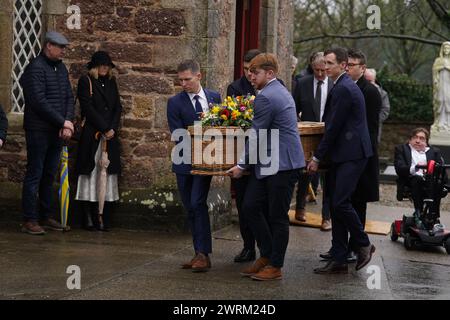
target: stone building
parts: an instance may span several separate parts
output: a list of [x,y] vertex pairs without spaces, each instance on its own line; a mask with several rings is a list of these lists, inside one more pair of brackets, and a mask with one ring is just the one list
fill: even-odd
[[[46,31],[52,29],[64,33],[71,43],[64,61],[69,69],[74,90],[79,76],[86,72],[85,65],[93,52],[100,49],[109,51],[117,67],[117,76],[124,109],[120,134],[122,149],[123,173],[120,180],[121,203],[115,215],[116,225],[146,228],[183,228],[184,217],[176,189],[175,177],[170,170],[170,153],[172,145],[166,119],[166,104],[169,97],[180,91],[176,75],[176,66],[182,59],[195,58],[200,62],[203,74],[203,85],[225,94],[227,84],[241,75],[242,55],[246,50],[257,47],[264,51],[275,53],[281,62],[280,78],[289,83],[289,63],[292,50],[293,0],[1,0],[0,5],[0,42],[2,46],[0,53],[0,102],[8,113],[10,127],[8,141],[0,152],[0,215],[2,220],[20,220],[21,183],[25,172],[26,156],[22,119],[23,101],[17,79],[30,59],[39,52],[42,38]],[[213,227],[229,222],[231,205],[228,178],[215,177],[209,199]],[[76,142],[70,145],[71,155],[75,154]],[[77,21],[79,12],[80,29],[73,29]],[[71,185],[73,191],[77,184],[72,176]]]

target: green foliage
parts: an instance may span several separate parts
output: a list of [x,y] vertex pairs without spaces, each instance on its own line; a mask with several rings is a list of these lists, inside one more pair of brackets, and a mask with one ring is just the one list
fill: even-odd
[[398,121],[407,123],[418,122],[433,123],[432,86],[420,83],[404,74],[394,74],[384,69],[377,75],[377,79],[388,93],[391,107],[388,121]]

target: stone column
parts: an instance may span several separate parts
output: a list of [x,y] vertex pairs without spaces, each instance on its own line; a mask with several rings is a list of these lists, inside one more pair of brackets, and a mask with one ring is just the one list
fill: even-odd
[[9,112],[12,108],[11,103],[11,87],[12,81],[11,77],[12,61],[13,26],[13,9],[14,7],[13,0],[4,0],[0,2],[0,43],[2,44],[2,48],[0,51],[0,104],[4,107],[5,112]]
[[290,88],[291,82],[290,65],[291,57],[293,50],[293,16],[294,6],[292,0],[264,0],[261,4],[261,15],[260,36],[261,42],[260,46],[262,51],[274,53],[277,57],[279,62],[279,72],[278,77],[282,79],[288,88]]

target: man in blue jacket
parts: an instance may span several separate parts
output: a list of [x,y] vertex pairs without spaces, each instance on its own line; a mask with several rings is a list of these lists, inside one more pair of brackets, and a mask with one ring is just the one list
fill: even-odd
[[370,261],[375,248],[371,243],[352,204],[351,198],[368,160],[373,154],[366,117],[366,108],[363,94],[357,85],[346,73],[348,58],[347,50],[340,48],[334,48],[325,52],[326,69],[328,76],[333,80],[334,85],[328,97],[323,117],[325,124],[325,133],[314,155],[313,159],[308,165],[308,172],[317,172],[319,162],[329,155],[332,163],[329,174],[329,182],[327,186],[327,191],[331,198],[332,238],[331,258],[325,267],[315,269],[314,272],[319,274],[348,273],[347,257],[348,249],[348,233],[350,233],[356,248],[358,246],[356,270],[363,268]]
[[[191,175],[192,168],[191,163],[186,163],[173,163],[172,170],[176,175],[178,188],[184,207],[188,214],[188,219],[192,235],[195,254],[192,260],[182,265],[182,269],[190,269],[194,272],[203,272],[208,271],[211,267],[209,255],[212,251],[212,240],[207,203],[207,199],[212,176],[207,176]],[[202,88],[200,81],[201,79],[200,67],[197,61],[191,60],[186,60],[177,67],[178,78],[183,89],[183,91],[168,100],[167,111],[168,122],[171,133],[178,129],[186,129],[200,119],[200,114],[209,110],[209,103],[221,103],[221,98],[218,92]],[[183,142],[178,139],[177,144]]]
[[69,43],[65,37],[59,33],[51,31],[46,33],[43,49],[39,56],[32,60],[26,68],[20,80],[25,100],[24,123],[27,151],[27,167],[23,185],[22,199],[24,220],[21,231],[34,235],[41,235],[46,233],[42,227],[54,230],[63,231],[62,225],[50,217],[53,188],[53,184],[58,167],[63,141],[70,139],[73,133],[74,100],[67,69],[62,62],[66,47]]

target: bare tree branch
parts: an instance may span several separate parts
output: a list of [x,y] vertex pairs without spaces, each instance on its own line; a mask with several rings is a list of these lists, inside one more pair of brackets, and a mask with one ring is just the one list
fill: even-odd
[[450,28],[450,14],[447,10],[439,1],[435,0],[427,0],[428,3],[431,8],[435,14],[439,19],[449,30]]
[[424,16],[424,14],[420,8],[416,6],[416,10],[412,10],[412,12],[416,14],[416,16],[418,16],[420,21],[421,21],[423,27],[433,34],[443,39],[444,41],[447,40],[447,37],[432,29],[428,26],[428,24],[429,18]]
[[327,38],[353,39],[381,38],[386,38],[406,40],[414,41],[418,42],[437,46],[441,46],[443,42],[441,41],[426,39],[414,36],[407,35],[393,34],[368,34],[350,35],[328,34],[321,34],[323,35],[314,36],[306,38],[302,38],[294,41],[294,43],[301,43],[319,40]]

